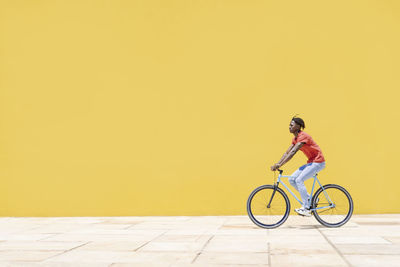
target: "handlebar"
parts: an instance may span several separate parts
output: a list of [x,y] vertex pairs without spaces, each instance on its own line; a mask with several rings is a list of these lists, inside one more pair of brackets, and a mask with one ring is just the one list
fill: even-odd
[[[278,168],[279,169],[275,169],[275,171],[278,170],[281,175],[283,172],[283,170],[282,170]],[[267,168],[268,168],[268,167],[267,166]]]

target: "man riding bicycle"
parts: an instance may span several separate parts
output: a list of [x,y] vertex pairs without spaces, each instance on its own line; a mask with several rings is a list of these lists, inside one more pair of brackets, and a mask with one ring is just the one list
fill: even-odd
[[314,141],[309,134],[302,131],[305,127],[304,121],[298,117],[293,117],[289,126],[289,131],[295,135],[289,148],[284,154],[278,163],[271,166],[271,170],[275,171],[286,163],[300,150],[306,155],[308,159],[307,164],[302,166],[291,175],[292,176],[289,180],[290,184],[300,193],[303,204],[303,206],[294,210],[299,214],[307,217],[311,216],[310,210],[311,200],[304,183],[308,179],[312,177],[321,170],[325,168],[325,159],[319,146]]

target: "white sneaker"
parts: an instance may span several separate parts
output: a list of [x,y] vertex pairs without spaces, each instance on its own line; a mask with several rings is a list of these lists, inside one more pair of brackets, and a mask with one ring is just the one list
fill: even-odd
[[310,210],[303,207],[295,209],[295,213],[296,212],[300,215],[308,217],[311,217],[311,214]]

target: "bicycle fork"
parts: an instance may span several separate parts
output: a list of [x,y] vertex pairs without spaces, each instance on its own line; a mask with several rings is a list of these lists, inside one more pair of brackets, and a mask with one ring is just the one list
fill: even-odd
[[279,184],[279,183],[278,181],[275,185],[274,183],[274,190],[272,194],[271,198],[267,206],[267,208],[270,208],[270,205],[272,201],[274,196]]

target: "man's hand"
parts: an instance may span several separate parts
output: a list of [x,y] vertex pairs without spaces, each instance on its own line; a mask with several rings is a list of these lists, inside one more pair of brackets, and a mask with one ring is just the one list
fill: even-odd
[[275,165],[271,166],[271,171],[275,171],[276,170],[280,167],[282,167],[278,164],[273,164]]

